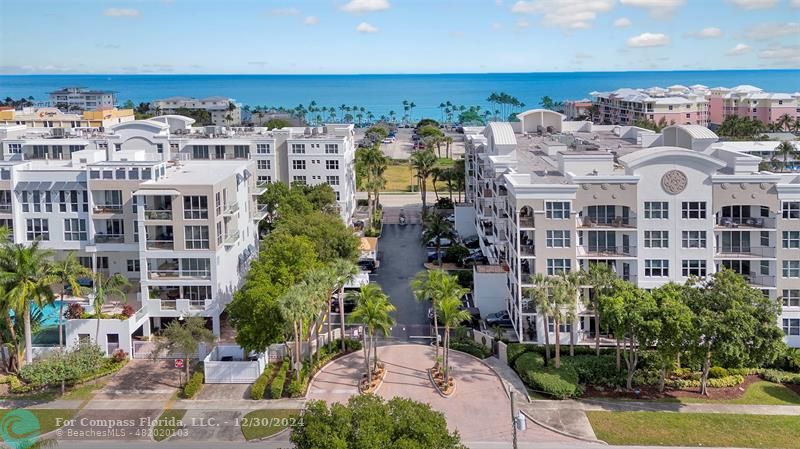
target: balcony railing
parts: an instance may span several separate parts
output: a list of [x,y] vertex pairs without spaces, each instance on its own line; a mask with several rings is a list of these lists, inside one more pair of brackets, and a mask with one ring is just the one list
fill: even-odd
[[213,305],[214,299],[201,299],[197,300],[193,299],[156,299],[159,303],[159,309],[162,311],[172,311],[184,313],[190,311],[202,311],[210,309]]
[[0,204],[0,213],[11,213],[12,209],[12,205],[10,204]]
[[107,214],[122,213],[123,209],[123,204],[96,204],[93,208],[93,213],[98,214]]
[[174,240],[146,240],[146,248],[149,249],[166,250],[170,250],[174,249]]
[[256,196],[259,196],[266,192],[269,183],[265,182],[261,182],[263,183],[257,183],[254,190],[252,194]]
[[266,218],[268,214],[268,205],[259,205],[255,211],[254,210],[254,215],[253,217],[254,221],[258,222]]
[[520,256],[522,257],[526,257],[535,256],[536,254],[535,249],[535,245],[520,245]]
[[162,210],[145,210],[144,214],[146,220],[172,220],[173,213],[171,209],[164,209]]
[[225,246],[231,246],[235,245],[239,238],[240,233],[237,229],[237,231],[230,233],[225,236],[224,243]]
[[528,228],[533,229],[535,226],[535,222],[534,217],[523,216],[519,216],[519,224],[520,228]]
[[752,273],[750,274],[741,274],[750,285],[760,287],[775,287],[776,283],[776,277],[774,276],[754,274]]
[[584,228],[604,227],[619,228],[636,228],[636,219],[629,217],[623,217],[619,216],[614,218],[583,216],[577,216],[577,226]]
[[210,271],[202,270],[176,270],[158,269],[148,271],[148,278],[152,280],[167,279],[209,279],[211,274]]
[[238,202],[232,202],[234,203],[230,203],[224,208],[223,212],[223,216],[229,216],[234,214],[239,211],[239,206]]
[[110,243],[124,243],[124,234],[95,234],[95,242],[99,244]]
[[716,223],[717,227],[728,228],[753,228],[757,229],[770,228],[775,228],[776,224],[776,219],[771,217],[718,217]]
[[635,255],[635,246],[629,245],[622,245],[620,246],[578,246],[578,252],[579,256],[592,257],[629,257]]

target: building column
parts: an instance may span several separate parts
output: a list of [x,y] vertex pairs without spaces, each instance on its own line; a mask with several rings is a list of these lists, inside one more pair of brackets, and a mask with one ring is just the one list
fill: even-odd
[[216,314],[212,316],[212,330],[215,336],[219,337],[221,332],[220,327],[220,319],[219,314]]

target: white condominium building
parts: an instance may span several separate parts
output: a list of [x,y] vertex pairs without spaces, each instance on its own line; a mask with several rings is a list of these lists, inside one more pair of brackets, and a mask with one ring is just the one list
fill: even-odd
[[[520,114],[518,123],[492,123],[481,132],[466,135],[467,206],[457,210],[457,227],[464,227],[464,221],[472,219],[484,253],[495,267],[476,268],[476,301],[483,310],[487,305],[509,311],[518,339],[525,342],[544,342],[545,331],[555,341],[553,322],[547,323],[537,314],[527,292],[533,274],[554,275],[562,271],[588,270],[590,264],[606,263],[621,277],[647,290],[670,282],[685,282],[689,276],[705,276],[726,266],[742,275],[749,283],[782,306],[778,324],[785,332],[788,345],[800,347],[800,178],[797,173],[774,173],[758,169],[763,158],[754,150],[732,147],[706,128],[698,125],[672,125],[660,133],[628,126],[601,126],[564,120],[562,115],[549,110],[532,110]],[[579,307],[578,321],[561,325],[562,342],[590,343],[596,338],[592,313]],[[487,288],[484,281],[498,288]]]
[[[110,354],[118,347],[132,354],[139,349],[151,332],[164,327],[168,321],[192,315],[204,317],[215,334],[220,335],[220,315],[239,286],[251,259],[257,253],[258,223],[266,214],[258,208],[254,160],[198,161],[164,161],[143,150],[111,150],[82,149],[63,154],[61,158],[25,160],[17,158],[0,162],[0,224],[10,228],[15,243],[39,241],[43,248],[53,250],[58,260],[73,251],[82,264],[107,277],[119,273],[132,283],[126,303],[136,312],[127,319],[101,319],[99,330],[96,319],[69,319],[66,323],[66,341],[69,346],[81,340],[95,341]],[[121,298],[112,298],[102,311],[112,316],[122,312]],[[70,298],[90,310],[91,301]]]
[[151,105],[151,109],[158,115],[166,115],[177,114],[179,109],[184,108],[190,110],[205,110],[209,112],[212,124],[220,126],[238,126],[242,123],[241,109],[234,99],[220,96],[213,96],[200,99],[189,97],[176,96],[163,99],[154,100]]
[[146,160],[173,161],[177,160],[238,161],[254,161],[254,167],[251,171],[260,190],[269,182],[300,182],[312,185],[328,183],[335,191],[342,219],[348,224],[355,209],[355,156],[354,129],[352,124],[329,124],[314,128],[298,127],[270,130],[259,128],[192,127],[194,120],[186,117],[170,115],[151,119],[130,121],[109,127],[105,132],[78,130],[68,132],[26,128],[22,126],[0,128],[3,159],[20,160],[70,160],[72,153],[87,150],[106,150],[110,155],[132,151],[144,151]]
[[64,111],[77,111],[107,109],[117,107],[117,97],[116,92],[112,91],[92,90],[81,87],[66,87],[49,93],[49,99],[50,105]]

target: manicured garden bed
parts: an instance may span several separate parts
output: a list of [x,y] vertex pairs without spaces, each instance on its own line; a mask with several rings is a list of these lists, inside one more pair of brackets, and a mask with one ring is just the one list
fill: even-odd
[[800,417],[796,416],[713,414],[662,412],[612,412],[588,411],[587,416],[598,438],[612,445],[699,446],[773,448],[800,448]]
[[300,410],[271,409],[253,411],[248,413],[241,418],[240,425],[242,433],[245,439],[249,441],[262,439],[272,436],[289,427],[300,425]]

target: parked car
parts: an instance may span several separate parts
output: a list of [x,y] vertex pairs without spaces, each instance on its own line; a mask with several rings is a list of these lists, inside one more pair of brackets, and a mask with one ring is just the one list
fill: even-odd
[[488,328],[489,327],[499,326],[504,327],[513,327],[510,317],[509,313],[506,311],[501,311],[487,315],[485,322]]
[[478,252],[466,257],[462,260],[463,267],[472,267],[476,265],[483,265],[488,264],[488,258],[481,253]]
[[454,214],[451,214],[444,218],[449,222],[454,224],[456,219]]
[[[454,243],[451,239],[445,238],[441,238],[439,242],[439,245],[441,248],[445,248],[450,246]],[[436,239],[432,239],[427,242],[426,243],[426,247],[429,248],[436,248]]]
[[376,268],[376,264],[374,260],[366,259],[358,261],[358,265],[362,271],[366,271],[372,273]]
[[480,244],[479,237],[475,236],[474,236],[466,238],[462,241],[463,245],[469,249],[476,249],[480,248]]
[[[427,251],[427,262],[429,263],[433,263],[438,261],[438,255],[437,251],[435,249]],[[444,251],[441,251],[441,255],[443,259],[444,257]]]

